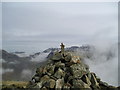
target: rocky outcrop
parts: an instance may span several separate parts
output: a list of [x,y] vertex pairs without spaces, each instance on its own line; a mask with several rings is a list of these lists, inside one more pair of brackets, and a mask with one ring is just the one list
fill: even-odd
[[36,73],[32,78],[32,79],[29,83],[28,88],[40,88],[40,90],[48,90],[52,88],[54,88],[56,90],[60,90],[69,89],[67,90],[76,89],[87,89],[85,88],[92,90],[102,90],[104,87],[107,90],[116,87],[110,86],[104,82],[102,82],[100,78],[98,78],[96,74],[89,71],[89,66],[85,64],[82,62],[80,57],[75,55],[75,53],[73,52],[67,51],[61,52],[62,50],[61,51],[57,51],[52,54],[52,55],[48,60],[46,64],[47,65],[41,66],[36,69]]

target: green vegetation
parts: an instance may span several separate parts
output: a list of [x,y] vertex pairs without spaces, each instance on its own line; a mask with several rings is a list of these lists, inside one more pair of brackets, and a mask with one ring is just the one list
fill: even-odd
[[28,84],[28,82],[22,81],[4,81],[0,82],[0,83],[2,86],[2,88],[26,88],[26,87]]

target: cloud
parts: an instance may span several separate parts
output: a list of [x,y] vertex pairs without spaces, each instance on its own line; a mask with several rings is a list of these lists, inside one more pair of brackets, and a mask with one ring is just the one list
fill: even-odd
[[21,78],[27,80],[28,79],[29,80],[32,76],[33,75],[32,71],[28,69],[24,69],[21,74]]
[[14,70],[15,69],[11,69],[7,68],[9,69],[3,69],[2,67],[2,74],[6,73],[7,72],[13,72]]
[[[90,50],[88,53],[88,54],[86,53],[88,52],[84,52],[85,55],[90,55],[89,56],[89,59],[88,57],[84,58],[84,62],[89,65],[90,71],[96,73],[98,77],[99,76],[100,77],[102,81],[106,82],[110,85],[119,86],[118,83],[118,66],[119,68],[118,63],[118,48],[117,44],[108,44],[100,45],[102,44],[98,45],[96,44],[94,49]],[[78,51],[78,53],[81,57],[82,53],[82,52]]]
[[16,61],[12,62],[12,61],[7,64],[14,64],[12,65],[19,64],[19,61]]
[[[67,44],[72,44],[89,43],[93,41],[97,41],[99,40],[100,42],[107,41],[116,42],[118,37],[117,32],[117,23],[118,17],[117,19],[118,11],[117,9],[118,7],[117,3],[64,3],[45,3],[41,2],[43,3],[3,3],[3,48],[10,50],[11,47],[13,49],[12,50],[20,48],[22,49],[29,47],[34,47],[38,48],[37,44],[38,45],[43,49],[44,48],[45,49],[49,47],[55,46],[61,42],[65,42]],[[51,42],[52,43],[46,45],[47,42]],[[32,42],[29,45],[28,42]],[[39,42],[40,44],[37,43]]]
[[[2,31],[2,3],[0,3],[0,13],[1,11],[0,16],[0,24],[1,28],[0,29],[0,33]],[[0,34],[0,35],[1,35],[2,34]]]
[[41,62],[46,61],[46,57],[47,57],[49,53],[41,53],[40,55],[36,56],[36,57],[31,59],[30,61],[35,62]]
[[0,59],[0,63],[2,66],[2,63],[6,63],[7,62],[3,59]]

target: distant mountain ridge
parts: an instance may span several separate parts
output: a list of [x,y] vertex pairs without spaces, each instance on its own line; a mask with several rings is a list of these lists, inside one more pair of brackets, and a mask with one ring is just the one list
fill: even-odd
[[29,60],[31,58],[29,57],[19,57],[18,55],[11,53],[6,52],[8,51],[3,50],[1,51],[0,52],[2,56],[1,58],[8,61],[8,62],[11,61],[15,61],[18,60],[16,61],[23,60]]
[[[74,51],[80,49],[80,50],[89,51],[91,47],[94,47],[91,45],[83,45],[81,46],[73,46],[65,48],[66,51]],[[53,52],[57,50],[60,50],[60,48],[49,48],[43,51],[44,53]]]
[[[45,50],[44,51],[35,53],[27,56],[21,57],[20,57],[16,54],[22,54],[26,52],[17,52],[19,51],[14,52],[10,53],[12,52],[8,52],[4,50],[0,50],[0,53],[3,53],[1,55],[3,56],[1,58],[5,59],[6,61],[6,59],[12,61],[10,60],[14,61],[15,59],[19,60],[23,59],[21,60],[25,59],[23,60],[30,60],[28,59],[34,58],[42,53],[48,53],[53,52],[57,50],[58,50],[59,52],[60,48],[49,48]],[[79,46],[81,47],[75,46],[73,46],[65,48],[66,51],[74,51],[78,50],[89,51],[91,47],[92,46],[86,45],[84,46]]]

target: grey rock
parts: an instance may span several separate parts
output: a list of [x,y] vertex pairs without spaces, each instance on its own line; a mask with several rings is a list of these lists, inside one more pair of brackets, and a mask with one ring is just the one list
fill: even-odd
[[78,56],[72,56],[71,61],[73,63],[80,63],[81,61],[80,62],[80,57]]
[[48,75],[43,76],[40,80],[41,81],[37,83],[37,86],[40,88],[50,79]]
[[100,88],[99,83],[97,81],[97,79],[96,79],[94,74],[92,72],[91,75],[91,80],[90,80],[93,88]]
[[55,77],[59,79],[65,76],[65,72],[60,68],[59,68],[54,75]]
[[40,81],[40,77],[36,76],[35,78],[34,76],[35,82],[39,82]]
[[90,80],[87,75],[84,75],[82,78],[83,81],[90,86],[91,84]]
[[63,79],[58,79],[56,82],[56,88],[55,86],[56,90],[61,90],[64,84],[64,79],[62,78]]
[[49,80],[45,82],[47,83],[44,84],[45,87],[50,88],[54,88],[55,86],[55,80],[51,79],[47,79]]
[[71,85],[69,83],[65,83],[63,87],[63,89],[70,90],[71,89]]
[[62,53],[57,52],[56,51],[51,59],[55,61],[57,61],[63,58],[61,54]]
[[44,87],[39,90],[49,90],[45,87]]
[[63,62],[62,64],[60,60],[59,62],[55,63],[55,67],[65,68],[65,64]]
[[37,73],[39,77],[41,77],[43,72],[43,68],[41,67],[36,69],[36,75]]
[[54,73],[55,65],[47,65],[46,68],[48,76],[49,75],[55,74]]
[[74,78],[81,78],[84,74],[88,73],[86,69],[83,64],[79,63],[81,64],[72,64],[74,65],[70,66],[71,70],[72,75],[73,73]]
[[71,55],[72,54],[68,53],[66,54],[64,59],[66,60],[64,61],[70,61],[71,59]]
[[109,85],[105,82],[100,81],[99,84],[105,87],[109,87]]
[[74,78],[73,82],[73,86],[76,88],[90,88],[90,86],[82,81],[83,80],[75,80]]
[[51,79],[49,80],[50,84],[50,88],[54,88],[55,86],[55,80]]

